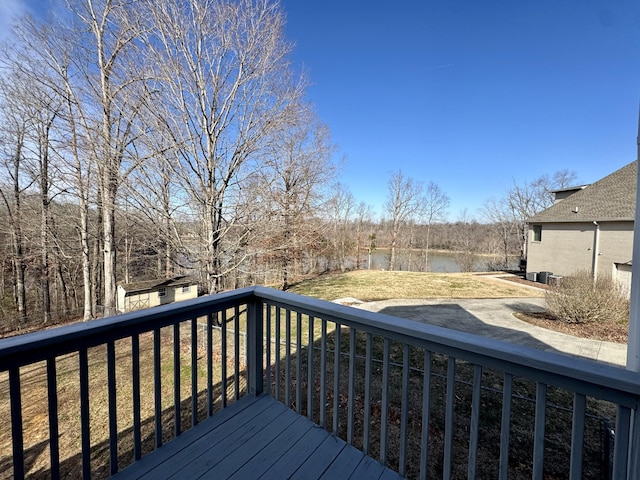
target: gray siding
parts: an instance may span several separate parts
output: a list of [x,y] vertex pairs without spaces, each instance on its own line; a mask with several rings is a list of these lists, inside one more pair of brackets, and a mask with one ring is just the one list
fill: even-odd
[[[530,223],[530,229],[528,249],[527,272],[549,271],[559,275],[569,275],[578,270],[592,271],[594,259],[594,254],[596,227],[592,222],[586,223]],[[633,234],[633,222],[600,222],[598,248],[596,257],[598,274],[603,274],[615,276],[615,264],[622,264],[630,262],[632,254]],[[542,225],[542,240],[538,242],[533,241],[533,225]]]

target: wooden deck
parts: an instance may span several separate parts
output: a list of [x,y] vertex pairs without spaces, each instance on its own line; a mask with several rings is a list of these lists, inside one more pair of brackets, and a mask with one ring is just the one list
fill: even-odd
[[295,412],[269,396],[262,395],[257,397],[247,396],[128,467],[113,477],[119,480],[128,479],[210,478],[221,479],[284,479],[289,478],[312,479],[398,479],[399,475]]

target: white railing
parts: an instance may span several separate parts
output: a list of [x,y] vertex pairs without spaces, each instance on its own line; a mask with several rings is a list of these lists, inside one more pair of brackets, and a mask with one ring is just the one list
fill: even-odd
[[[638,429],[633,420],[640,396],[640,375],[622,369],[374,313],[260,287],[254,287],[0,341],[0,391],[8,391],[11,419],[11,452],[0,452],[0,456],[12,456],[14,478],[21,478],[38,468],[54,478],[79,470],[84,477],[111,475],[241,396],[267,393],[407,477],[463,477],[505,478],[521,475],[537,478],[637,478]],[[34,461],[34,424],[28,416],[33,372],[41,368],[47,393],[42,401],[48,424],[35,429],[39,440],[48,429],[48,460]],[[78,425],[69,427],[66,390],[71,378],[77,383]],[[601,457],[608,446],[599,440],[603,423],[616,424],[611,473],[608,457]],[[101,410],[107,410],[104,439],[96,432]],[[80,438],[78,452],[69,451],[63,443],[74,435]],[[106,408],[93,400],[101,386],[106,391]],[[213,341],[213,326],[221,325],[221,341]],[[103,376],[91,374],[100,368],[100,359],[106,360]],[[69,374],[68,361],[78,366]],[[205,323],[204,335],[197,325]],[[242,348],[240,336],[247,334]]]

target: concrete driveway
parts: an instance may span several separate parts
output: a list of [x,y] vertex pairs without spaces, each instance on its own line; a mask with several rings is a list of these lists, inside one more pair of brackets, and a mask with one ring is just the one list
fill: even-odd
[[542,328],[517,319],[513,312],[544,311],[544,298],[506,298],[504,299],[457,299],[427,300],[397,299],[364,303],[352,306],[370,311],[383,313],[429,324],[458,330],[542,350],[572,355],[603,363],[624,366],[626,362],[626,345],[609,342],[580,338]]

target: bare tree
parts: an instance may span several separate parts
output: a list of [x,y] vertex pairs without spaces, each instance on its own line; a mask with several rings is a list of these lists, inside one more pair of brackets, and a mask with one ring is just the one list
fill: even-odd
[[489,224],[491,228],[499,238],[502,247],[503,263],[502,268],[507,270],[509,263],[510,243],[512,239],[515,227],[514,219],[511,210],[508,205],[508,202],[503,199],[499,200],[493,198],[484,202],[480,212],[484,218]]
[[33,180],[38,186],[40,201],[40,260],[38,268],[38,278],[41,290],[43,319],[46,324],[51,318],[51,281],[53,274],[50,257],[52,253],[51,242],[51,203],[55,194],[54,188],[55,180],[55,166],[51,160],[53,127],[61,108],[61,99],[45,87],[25,80],[25,86],[31,91],[31,98],[28,104],[29,108],[29,116],[31,120],[33,141],[31,149],[34,160],[31,172]]
[[313,218],[324,197],[325,190],[334,175],[334,168],[330,157],[333,150],[330,140],[328,128],[317,120],[312,111],[303,107],[298,113],[299,117],[288,129],[283,131],[271,141],[269,153],[265,156],[260,174],[264,187],[263,200],[269,211],[267,217],[271,223],[271,233],[272,243],[269,248],[281,267],[281,289],[288,289],[291,276],[291,263],[301,256],[303,250],[317,240],[316,229],[311,227]]
[[342,184],[338,182],[334,185],[326,206],[327,212],[327,219],[332,225],[330,240],[331,247],[331,254],[341,272],[347,271],[347,257],[354,245],[353,241],[350,234],[350,225],[353,220],[355,209],[355,199],[350,191]]
[[94,105],[99,107],[94,140],[92,150],[95,154],[101,195],[102,227],[104,254],[104,308],[106,316],[115,313],[116,299],[116,265],[115,214],[118,190],[122,180],[135,163],[135,157],[132,153],[133,140],[138,134],[136,122],[145,99],[142,93],[141,79],[137,75],[137,67],[140,57],[135,44],[142,31],[138,1],[110,0],[73,0],[72,9],[79,21],[78,41],[85,42],[86,57],[77,59],[75,66],[83,75],[87,88],[85,92]]
[[197,260],[206,273],[208,292],[220,290],[222,277],[243,259],[233,259],[239,243],[245,241],[250,229],[235,215],[240,212],[234,202],[242,197],[243,179],[249,178],[270,139],[285,126],[291,107],[297,105],[305,84],[292,75],[288,62],[290,46],[283,38],[284,17],[278,5],[263,1],[243,0],[236,2],[201,0],[171,0],[160,2],[147,1],[149,28],[146,45],[156,72],[154,112],[166,119],[166,127],[163,133],[172,139],[175,177],[188,197],[194,215],[202,220],[202,245]]
[[424,196],[422,184],[404,176],[400,170],[396,172],[392,173],[388,183],[388,195],[385,204],[385,209],[391,220],[391,252],[389,269],[393,271],[396,267],[396,260],[399,232],[408,222],[423,215],[424,211]]
[[429,182],[426,188],[424,199],[424,212],[423,219],[427,226],[426,234],[424,242],[424,270],[428,272],[428,254],[431,229],[433,223],[442,221],[445,219],[450,202],[449,197],[442,191],[438,185],[433,182]]
[[24,256],[23,215],[22,202],[24,191],[31,185],[25,178],[23,163],[25,154],[25,145],[28,128],[28,121],[19,105],[14,102],[23,97],[10,76],[0,77],[0,111],[2,115],[0,119],[1,160],[5,173],[2,177],[10,180],[5,184],[0,184],[0,197],[6,209],[12,249],[12,258],[14,301],[19,319],[24,322],[27,316],[27,310],[25,280],[25,273],[26,265]]
[[[115,253],[104,253],[103,199],[98,197],[97,218],[103,228],[102,232],[92,232],[89,218],[91,194],[101,197],[103,190],[102,185],[110,182],[112,195],[117,191],[120,178],[109,180],[94,177],[95,167],[100,162],[109,160],[109,152],[114,151],[106,144],[111,140],[102,138],[100,124],[104,125],[104,115],[109,112],[97,106],[111,97],[107,94],[103,95],[98,93],[104,85],[94,77],[94,59],[89,52],[98,41],[93,41],[82,24],[96,20],[94,7],[102,6],[106,11],[112,7],[112,2],[75,0],[68,4],[75,9],[78,22],[54,18],[47,22],[39,23],[27,16],[16,26],[15,37],[20,40],[21,46],[16,55],[15,64],[19,65],[24,74],[56,95],[60,103],[59,120],[54,126],[58,140],[54,153],[64,165],[64,189],[78,201],[78,227],[83,275],[84,321],[96,316],[95,306],[98,302],[104,273],[98,270],[105,263],[99,261],[99,254],[115,260]],[[111,64],[104,73],[110,74],[115,67],[115,58],[111,56]],[[112,126],[116,136],[120,125],[115,119]],[[103,174],[113,170],[113,166],[100,169]],[[116,271],[107,267],[110,278]],[[94,242],[93,255],[90,248],[91,238]],[[113,84],[106,84],[103,88],[113,88]],[[115,200],[110,203],[113,211],[115,207]],[[116,217],[107,213],[107,218]],[[116,74],[110,81],[115,82]],[[113,230],[108,227],[107,234]]]
[[371,242],[370,235],[375,235],[371,228],[368,236],[365,237],[365,233],[367,226],[372,227],[373,211],[373,207],[361,201],[356,208],[355,220],[356,238],[356,262],[355,266],[358,270],[363,263],[362,255],[364,250],[367,250],[368,254],[368,267],[370,270]]

